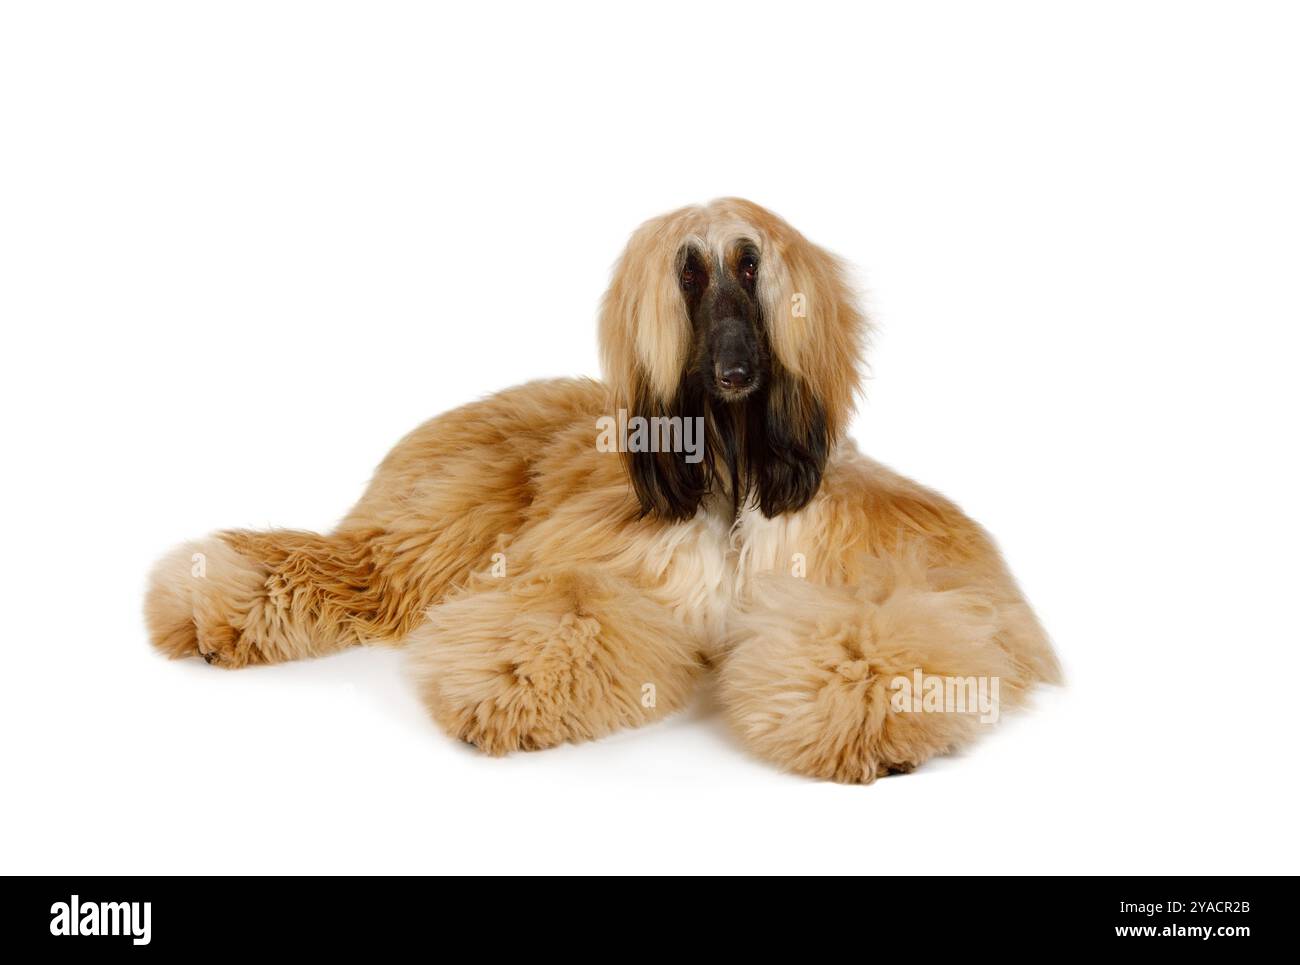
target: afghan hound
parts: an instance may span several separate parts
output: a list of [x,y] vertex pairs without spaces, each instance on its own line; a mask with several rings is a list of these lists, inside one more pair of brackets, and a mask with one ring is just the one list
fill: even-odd
[[714,668],[724,715],[753,753],[794,772],[849,783],[906,771],[975,737],[992,715],[970,684],[991,681],[1000,706],[1017,704],[1033,683],[1060,678],[1054,651],[988,535],[950,502],[860,454],[844,435],[858,387],[866,324],[840,262],[773,214],[745,200],[723,199],[651,219],[634,233],[615,270],[599,314],[599,339],[606,382],[572,379],[528,383],[432,419],[404,438],[383,461],[359,502],[333,533],[225,531],[182,546],[158,563],[147,595],[146,618],[153,645],[171,657],[197,655],[224,669],[291,660],[374,642],[404,647],[429,713],[447,732],[493,755],[591,739],[669,715],[687,703],[703,673]]

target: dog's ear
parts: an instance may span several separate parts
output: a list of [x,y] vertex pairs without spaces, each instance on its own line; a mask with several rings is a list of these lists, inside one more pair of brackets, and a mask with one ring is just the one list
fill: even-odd
[[[692,518],[709,487],[707,454],[696,453],[693,461],[688,461],[688,453],[676,447],[680,451],[628,451],[623,454],[628,475],[639,502],[641,517],[653,515],[666,520],[682,520]],[[649,426],[652,418],[679,417],[683,420],[694,418],[697,413],[685,411],[688,407],[679,394],[671,405],[665,405],[639,378],[634,384],[627,411],[629,422],[638,415],[644,418]]]
[[851,417],[863,367],[863,356],[869,328],[843,264],[833,254],[812,243],[780,218],[747,200],[729,199],[716,204],[755,227],[762,241],[762,266],[759,277],[759,292],[774,357],[788,373],[814,388],[825,430],[832,443],[840,439]]
[[[692,416],[699,412],[684,412],[681,385],[689,349],[691,324],[678,282],[677,258],[682,230],[690,211],[684,210],[645,222],[633,235],[615,267],[600,309],[599,334],[602,364],[615,409],[624,409],[629,421],[635,417]],[[708,487],[707,460],[687,461],[685,452],[624,452],[623,459],[643,516],[652,515],[671,520],[692,518]]]
[[651,397],[668,401],[676,394],[687,359],[691,336],[691,321],[678,284],[677,257],[679,248],[677,223],[686,217],[685,212],[675,212],[642,224],[632,235],[623,254],[615,265],[609,286],[602,301],[599,323],[600,354],[605,377],[617,397],[628,401],[643,387]]
[[749,474],[757,493],[759,510],[768,518],[800,509],[812,499],[820,486],[831,445],[831,437],[824,406],[804,380],[782,369],[777,362],[774,366],[763,406],[752,406],[747,434]]

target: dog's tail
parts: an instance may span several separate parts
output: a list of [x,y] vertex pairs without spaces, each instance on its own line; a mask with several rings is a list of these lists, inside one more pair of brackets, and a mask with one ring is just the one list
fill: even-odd
[[400,640],[421,608],[414,606],[405,613],[378,573],[372,550],[372,534],[344,531],[327,536],[301,531],[280,530],[264,532],[228,531],[179,547],[159,562],[151,576],[144,610],[152,645],[170,657],[201,655],[209,662],[233,668],[320,655],[363,643]]

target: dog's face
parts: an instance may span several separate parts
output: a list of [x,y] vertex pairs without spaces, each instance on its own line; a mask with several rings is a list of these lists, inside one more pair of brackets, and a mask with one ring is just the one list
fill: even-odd
[[646,223],[632,236],[604,299],[600,325],[602,356],[616,406],[646,420],[699,419],[705,427],[703,460],[673,451],[629,451],[624,458],[643,515],[689,519],[709,493],[729,495],[736,514],[752,500],[768,518],[803,507],[817,493],[828,456],[847,420],[857,383],[864,323],[835,258],[809,242],[777,217],[748,201],[725,199],[704,206],[683,209]]
[[717,400],[726,403],[739,403],[770,383],[770,350],[757,288],[761,257],[757,245],[749,238],[739,238],[721,252],[713,252],[694,242],[683,245],[677,253],[678,281],[691,325],[691,349],[686,373]]

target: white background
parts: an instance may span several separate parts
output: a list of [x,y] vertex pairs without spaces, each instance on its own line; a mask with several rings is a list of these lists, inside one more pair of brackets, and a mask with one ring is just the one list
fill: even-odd
[[[3,324],[3,669],[0,864],[16,872],[1296,872],[1297,508],[1295,439],[1300,213],[1296,17],[1281,4],[672,4],[630,6],[340,4],[5,4],[0,19],[0,318]],[[146,570],[172,544],[222,526],[328,528],[346,511],[389,446],[424,418],[515,382],[597,371],[593,316],[611,264],[634,226],[666,209],[728,193],[751,197],[857,265],[878,330],[871,383],[853,430],[865,451],[953,497],[995,534],[1058,645],[1070,683],[963,755],[863,788],[784,776],[743,753],[708,698],[678,719],[593,744],[493,761],[444,736],[425,715],[394,652],[371,651],[233,674],[152,654],[140,618]]]

